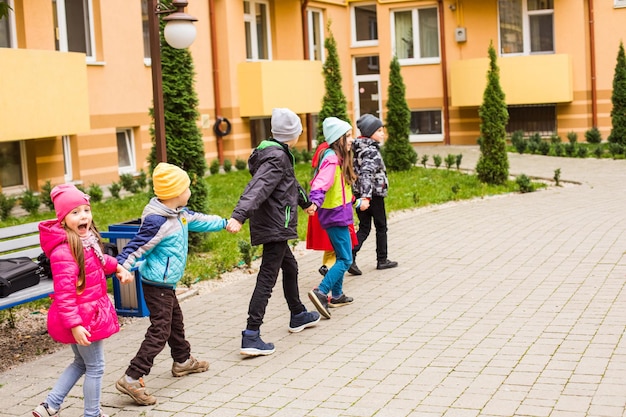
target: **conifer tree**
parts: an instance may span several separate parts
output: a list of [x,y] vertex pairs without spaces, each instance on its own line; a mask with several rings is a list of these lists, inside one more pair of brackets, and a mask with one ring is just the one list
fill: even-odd
[[483,104],[479,107],[480,127],[480,137],[479,142],[481,154],[477,163],[476,170],[479,181],[489,184],[503,184],[507,181],[509,172],[509,164],[506,149],[506,127],[509,117],[504,94],[500,84],[499,69],[496,60],[496,52],[491,42],[488,51],[490,60],[486,86],[483,96]]
[[322,126],[323,120],[328,117],[336,117],[349,123],[352,124],[348,116],[347,105],[347,101],[342,89],[342,79],[336,42],[330,28],[330,20],[328,26],[328,37],[325,39],[324,44],[327,51],[327,56],[323,66],[323,74],[325,82],[325,93],[322,103],[322,108],[318,115],[317,132],[316,140],[318,144],[324,142],[324,138]]
[[[191,180],[191,197],[187,206],[194,211],[206,213],[208,209],[207,201],[208,193],[208,187],[204,179],[207,168],[201,131],[197,124],[199,113],[197,109],[198,99],[194,86],[194,78],[195,74],[193,60],[190,53],[187,49],[177,49],[168,45],[163,36],[164,23],[161,18],[161,28],[160,33],[163,93],[167,162],[178,166],[187,172]],[[156,158],[156,145],[154,141],[154,130],[152,127],[153,143],[149,159],[151,173],[157,163]],[[154,117],[152,108],[149,113]]]
[[608,138],[609,142],[621,145],[626,147],[626,60],[623,42],[620,41],[613,81],[612,103],[613,107],[611,111],[611,117],[612,127],[611,132]]
[[390,64],[390,69],[387,106],[386,123],[387,137],[383,149],[383,154],[386,167],[391,171],[405,171],[410,169],[417,161],[417,154],[413,148],[409,141],[411,113],[405,98],[406,92],[406,88],[400,70],[399,60],[394,56]]

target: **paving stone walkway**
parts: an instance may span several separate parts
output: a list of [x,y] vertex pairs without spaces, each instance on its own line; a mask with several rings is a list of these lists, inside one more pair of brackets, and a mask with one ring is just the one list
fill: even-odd
[[[376,271],[373,237],[368,240],[358,257],[363,276],[345,278],[345,292],[356,299],[353,305],[333,310],[332,318],[298,334],[288,333],[288,313],[279,284],[270,303],[262,331],[264,339],[276,343],[275,355],[246,359],[239,355],[241,331],[245,326],[247,305],[254,283],[254,274],[211,292],[204,291],[182,302],[187,331],[195,356],[212,362],[208,372],[173,379],[168,349],[160,355],[146,383],[160,401],[156,406],[140,407],[115,390],[114,381],[121,376],[143,338],[148,319],[137,319],[105,343],[107,360],[102,402],[105,412],[116,417],[147,416],[192,416],[437,417],[514,416],[553,417],[620,417],[626,414],[626,289],[626,192],[626,161],[558,158],[509,154],[511,173],[551,179],[560,167],[562,180],[579,183],[532,193],[495,197],[430,207],[392,215],[389,223],[390,257],[401,265],[394,270]],[[40,402],[70,360],[70,349],[66,349],[0,374],[1,416],[25,416]],[[301,297],[309,309],[313,308],[305,293],[319,282],[320,253],[301,250],[297,255],[301,272]],[[432,147],[418,149],[420,154],[463,154],[461,168],[474,168],[478,155],[477,147]],[[72,391],[61,414],[65,417],[82,416],[81,386]]]

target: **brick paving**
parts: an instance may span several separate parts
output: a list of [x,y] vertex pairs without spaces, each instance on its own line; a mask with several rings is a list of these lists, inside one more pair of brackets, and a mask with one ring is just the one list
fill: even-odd
[[[511,173],[551,179],[559,167],[562,180],[579,183],[528,194],[517,194],[428,207],[390,216],[390,257],[401,264],[396,270],[376,271],[373,235],[358,255],[363,277],[346,276],[344,288],[355,304],[332,310],[332,320],[322,320],[318,326],[293,335],[288,332],[288,313],[279,283],[269,305],[262,331],[264,339],[276,343],[275,355],[246,359],[239,355],[241,331],[245,326],[247,306],[255,275],[211,292],[203,291],[183,302],[187,332],[195,356],[212,362],[208,372],[173,379],[168,348],[159,356],[146,384],[159,399],[157,406],[138,407],[113,387],[143,339],[148,319],[136,319],[105,343],[107,360],[102,402],[104,411],[115,417],[146,416],[198,416],[431,417],[519,416],[554,417],[620,417],[626,414],[626,341],[623,337],[626,324],[626,235],[624,217],[626,206],[626,161],[557,158],[509,154]],[[70,360],[69,348],[0,374],[1,416],[25,416],[41,400]],[[305,293],[319,282],[320,252],[299,251],[301,297],[309,309],[313,309]],[[474,168],[478,154],[477,147],[418,148],[420,154],[463,154],[462,168]],[[62,411],[62,417],[82,416],[81,385],[71,392]]]

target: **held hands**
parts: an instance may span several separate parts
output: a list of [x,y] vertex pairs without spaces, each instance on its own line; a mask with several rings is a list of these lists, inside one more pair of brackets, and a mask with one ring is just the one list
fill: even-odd
[[125,284],[132,282],[134,279],[134,275],[130,272],[118,264],[116,274],[117,278],[119,279],[120,283]]
[[238,233],[241,229],[242,227],[242,223],[241,223],[237,220],[233,218],[230,218],[227,223],[226,228],[227,231],[234,234],[234,233]]
[[88,346],[92,343],[87,339],[92,335],[81,325],[71,328],[72,334],[77,343],[78,344],[82,346]]
[[317,206],[315,204],[311,204],[308,208],[305,209],[305,212],[310,216],[314,215],[317,210]]
[[358,207],[361,211],[365,211],[369,208],[370,204],[370,200],[366,198],[361,198],[360,200],[360,204]]

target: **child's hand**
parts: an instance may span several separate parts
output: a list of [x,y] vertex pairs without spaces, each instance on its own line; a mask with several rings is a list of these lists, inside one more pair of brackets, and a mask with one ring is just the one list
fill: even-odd
[[91,335],[82,325],[80,325],[71,329],[73,337],[74,337],[77,343],[78,344],[82,346],[88,346],[92,343],[87,339],[92,336]]
[[311,204],[311,206],[310,206],[305,210],[308,215],[310,216],[314,215],[317,209],[317,206],[315,204]]
[[132,282],[134,278],[134,274],[133,274],[124,268],[120,265],[118,265],[116,273],[116,275],[119,280],[122,284],[126,284]]
[[361,211],[365,211],[369,208],[370,204],[370,199],[364,198],[362,198],[360,204],[359,208]]
[[231,233],[237,233],[241,230],[242,226],[242,224],[237,220],[233,218],[230,218],[227,223],[226,228],[227,231]]

